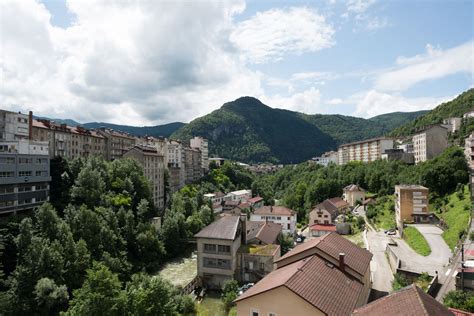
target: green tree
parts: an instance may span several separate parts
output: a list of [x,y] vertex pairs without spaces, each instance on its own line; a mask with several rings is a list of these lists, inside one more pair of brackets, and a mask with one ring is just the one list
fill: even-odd
[[221,296],[223,302],[226,310],[228,311],[233,305],[233,301],[237,298],[239,286],[237,281],[235,280],[229,280],[224,283]]
[[474,295],[470,292],[457,290],[453,290],[453,291],[448,292],[445,296],[443,300],[444,305],[454,308],[470,312],[474,312]]
[[38,306],[39,313],[42,315],[48,315],[57,314],[61,310],[65,310],[66,308],[69,296],[68,294],[67,287],[63,285],[58,286],[54,281],[48,278],[41,278],[37,283],[35,287],[35,301],[37,302]]

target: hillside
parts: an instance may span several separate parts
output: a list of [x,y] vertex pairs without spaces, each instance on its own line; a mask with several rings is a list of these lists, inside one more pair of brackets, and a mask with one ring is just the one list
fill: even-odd
[[113,124],[100,122],[92,122],[90,123],[86,123],[81,125],[87,128],[95,128],[104,127],[122,131],[126,132],[132,135],[140,136],[144,136],[146,135],[158,137],[159,136],[168,137],[180,128],[185,125],[185,123],[177,122],[154,126],[147,126],[141,127],[122,125]]
[[378,123],[384,126],[387,130],[392,130],[402,125],[412,121],[421,116],[428,113],[430,110],[421,110],[423,111],[409,112],[396,112],[384,114],[373,117],[368,120]]
[[[260,162],[267,161],[271,162],[292,163],[301,162],[326,151],[336,149],[339,144],[383,135],[391,131],[381,122],[354,117],[339,115],[311,115],[279,109],[272,108],[251,97],[243,97],[231,102],[226,103],[219,109],[209,114],[194,120],[173,134],[172,137],[186,141],[194,136],[203,136],[209,140],[210,154],[245,162]],[[411,114],[397,113],[397,120],[405,123],[411,118]],[[390,115],[386,115],[385,120],[389,121]]]
[[405,136],[413,134],[418,129],[424,126],[432,124],[442,123],[443,119],[451,117],[461,117],[465,113],[474,110],[474,89],[470,89],[449,102],[443,103],[439,105],[431,111],[393,130],[390,136]]

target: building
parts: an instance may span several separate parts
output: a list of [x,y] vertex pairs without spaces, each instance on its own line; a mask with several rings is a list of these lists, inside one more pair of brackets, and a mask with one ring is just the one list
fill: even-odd
[[409,142],[405,142],[401,144],[398,145],[397,148],[403,150],[404,153],[414,153],[414,147],[412,142],[411,141]]
[[265,277],[235,300],[238,316],[296,315],[300,316],[313,315],[349,315],[355,309],[366,304],[369,296],[371,284],[370,279],[370,263],[372,254],[335,233],[331,233],[324,236],[316,238],[299,245],[283,256],[275,261],[276,269]]
[[12,112],[4,110],[0,110],[0,140],[7,141],[15,141],[29,139],[31,138],[29,125],[32,119],[32,111],[28,114],[23,114],[19,112]]
[[199,180],[202,177],[203,173],[201,157],[201,152],[197,149],[188,147],[184,147],[185,159],[184,169],[185,171],[185,184],[189,184]]
[[264,206],[254,210],[254,211],[250,216],[250,221],[266,221],[276,223],[281,225],[283,233],[288,234],[294,234],[296,230],[297,215],[295,211],[281,206]]
[[270,222],[260,222],[246,221],[246,237],[245,244],[261,245],[278,244],[278,239],[282,232],[282,227],[278,224]]
[[[47,142],[38,142],[22,139],[14,141],[0,141],[0,214],[31,210],[39,206],[44,202],[49,200],[49,182],[51,181],[50,170],[50,162]],[[8,137],[15,137],[14,133]]]
[[106,139],[106,154],[107,152],[106,158],[111,161],[122,158],[123,155],[136,145],[137,139],[131,136],[127,133],[122,132],[111,129],[105,128],[100,128],[95,130]]
[[450,133],[453,133],[459,130],[461,126],[462,122],[462,118],[458,117],[452,117],[443,120],[443,126],[447,128]]
[[414,151],[415,161],[416,164],[433,158],[437,156],[443,152],[448,146],[448,132],[446,128],[439,125],[432,125],[419,132],[413,136]]
[[470,112],[466,112],[463,116],[464,119],[471,118],[473,118],[474,116],[474,111],[468,111]]
[[137,145],[127,151],[123,156],[123,158],[129,158],[137,160],[143,168],[145,177],[150,181],[154,205],[162,210],[165,206],[164,203],[165,199],[164,192],[164,176],[165,168],[163,155],[154,147],[150,147],[141,145]]
[[407,153],[402,149],[388,149],[381,155],[381,159],[388,160],[398,160],[408,164],[414,164],[414,154],[412,153]]
[[252,209],[256,209],[261,207],[264,206],[264,199],[262,197],[258,196],[251,198],[247,200],[247,201]]
[[193,148],[198,149],[201,153],[201,164],[203,171],[203,172],[207,172],[209,169],[208,145],[208,141],[206,139],[197,136],[191,139],[190,140],[190,147]]
[[216,193],[211,193],[205,194],[203,195],[205,199],[209,199],[214,205],[214,203],[218,203],[221,204],[224,200],[224,198],[225,194],[221,192],[214,192]]
[[470,168],[473,169],[474,169],[474,132],[470,132],[472,133],[465,139],[465,150],[464,150],[466,158]]
[[395,185],[395,208],[397,225],[399,228],[400,233],[402,233],[404,223],[411,223],[413,222],[418,223],[429,222],[433,216],[428,209],[429,200],[428,202],[429,189],[419,185]]
[[250,190],[239,190],[237,191],[229,192],[224,198],[225,201],[237,201],[240,203],[244,202],[252,198],[252,191]]
[[397,315],[411,316],[426,315],[435,316],[454,315],[449,309],[419,288],[414,284],[412,284],[388,295],[374,301],[366,305],[356,309],[352,314],[354,316],[362,315],[367,316],[377,316],[381,315],[388,316],[399,316]]
[[280,258],[281,254],[280,246],[276,244],[264,244],[266,245],[250,244],[247,245],[243,244],[240,248],[238,254],[239,258],[238,263],[238,269],[239,273],[238,278],[242,283],[246,283],[250,282],[254,283],[259,281],[264,277],[273,271],[274,262]]
[[242,224],[239,216],[223,216],[203,229],[195,235],[197,242],[197,271],[198,275],[202,280],[204,286],[213,289],[221,289],[226,281],[237,278],[237,262],[238,258],[237,253],[241,245]]
[[343,214],[347,209],[349,205],[347,202],[339,198],[334,198],[325,200],[314,207],[312,211],[309,214],[309,220],[308,225],[312,236],[321,236],[328,233],[337,231],[336,223],[336,219],[339,214]]
[[393,140],[388,138],[380,137],[361,141],[344,144],[338,147],[338,164],[343,165],[351,161],[356,161],[369,162],[374,161],[380,159],[383,152],[387,149],[392,149],[394,145]]
[[326,166],[330,163],[338,164],[338,153],[335,151],[325,152],[322,156],[313,158],[309,161],[320,165]]
[[[170,171],[170,182],[174,185],[170,188],[172,193],[176,192],[176,191],[185,186],[186,182],[186,172],[185,168],[186,160],[186,156],[184,146],[181,142],[170,140],[167,144],[168,155],[167,156],[167,164]],[[192,166],[192,158],[190,162]],[[171,169],[173,171],[171,174]]]
[[58,124],[52,121],[46,120],[33,120],[31,125],[32,131],[32,138],[37,141],[46,141],[49,145],[49,151],[50,159],[59,156],[64,158],[73,159],[78,157],[101,156],[105,158],[107,157],[107,139],[96,131],[83,128],[79,126],[74,127],[63,124]]
[[225,158],[213,157],[214,158],[209,158],[209,163],[214,162],[216,166],[218,166],[219,167],[223,165],[226,160]]
[[358,202],[362,203],[365,199],[365,197],[366,191],[361,187],[358,185],[352,184],[343,188],[343,199],[352,207],[356,206],[357,202]]

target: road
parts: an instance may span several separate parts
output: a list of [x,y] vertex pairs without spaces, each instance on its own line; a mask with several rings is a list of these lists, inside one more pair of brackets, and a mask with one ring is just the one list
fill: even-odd
[[385,251],[387,245],[390,239],[382,232],[378,232],[368,228],[367,235],[368,247],[369,251],[373,254],[372,263],[371,261],[372,281],[373,281],[372,288],[378,291],[385,292],[391,291],[392,287],[393,274],[386,256]]
[[410,225],[418,229],[419,232],[424,236],[428,243],[431,249],[430,255],[424,257],[427,261],[438,264],[442,266],[445,266],[449,264],[449,261],[452,255],[452,253],[450,249],[442,237],[443,230],[436,226],[428,224],[416,224]]

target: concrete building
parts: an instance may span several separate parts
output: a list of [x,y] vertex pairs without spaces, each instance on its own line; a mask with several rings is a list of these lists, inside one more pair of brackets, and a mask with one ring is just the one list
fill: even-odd
[[413,136],[414,151],[415,161],[416,164],[433,158],[437,156],[443,152],[448,146],[448,132],[446,128],[439,125],[432,125],[420,131]]
[[362,203],[365,199],[365,197],[366,191],[361,187],[358,185],[352,184],[343,188],[343,199],[352,207],[356,206],[356,205],[358,201]]
[[465,139],[465,148],[464,150],[466,158],[470,168],[473,169],[474,169],[474,132],[470,132],[472,133]]
[[239,190],[237,191],[229,192],[224,198],[225,201],[237,201],[240,203],[244,202],[252,198],[252,191],[250,190]]
[[197,271],[198,275],[202,280],[204,286],[213,289],[221,289],[225,282],[237,278],[238,260],[237,253],[241,245],[242,224],[239,216],[224,216],[204,228],[195,235],[197,242]]
[[213,157],[214,158],[209,158],[209,163],[213,162],[219,167],[223,165],[226,160],[225,158]]
[[288,234],[295,234],[296,230],[297,215],[295,211],[281,206],[264,206],[254,210],[250,217],[250,221],[266,221],[276,223],[281,225],[283,233]]
[[370,275],[370,263],[372,254],[335,233],[331,233],[321,237],[315,238],[295,247],[294,249],[275,261],[276,269],[265,277],[235,300],[238,316],[296,315],[300,316],[319,315],[349,315],[355,309],[367,303],[371,288]]
[[403,150],[404,153],[413,153],[414,151],[414,149],[413,142],[409,141],[411,142],[405,142],[401,144],[397,145],[397,149],[399,149]]
[[464,119],[470,118],[474,118],[474,111],[468,111],[470,112],[466,112],[463,116]]
[[262,245],[250,244],[248,245],[242,245],[239,250],[238,254],[239,258],[238,263],[238,269],[239,273],[238,278],[242,283],[246,283],[250,282],[254,283],[259,281],[264,277],[273,271],[274,262],[280,258],[281,254],[280,246],[276,244],[268,244]]
[[330,163],[338,164],[338,152],[334,151],[324,153],[322,156],[313,158],[309,161],[311,162],[322,165],[322,166],[326,166]]
[[48,142],[36,142],[23,139],[15,141],[0,141],[0,214],[31,210],[39,206],[44,202],[49,200],[50,164],[48,146]]
[[168,152],[167,159],[168,163],[167,164],[170,171],[170,184],[171,193],[175,192],[181,188],[186,184],[186,169],[185,171],[186,158],[184,146],[181,142],[170,140],[167,144],[167,148]]
[[452,117],[443,120],[443,126],[447,128],[449,132],[453,133],[459,130],[461,126],[462,122],[462,118],[458,117]]
[[208,147],[208,140],[197,136],[191,139],[190,140],[190,147],[193,148],[198,149],[201,153],[201,162],[202,168],[204,173],[208,171],[209,169],[209,159],[208,154],[209,152]]
[[432,215],[429,212],[428,208],[429,202],[428,197],[429,193],[429,189],[420,185],[395,185],[395,208],[397,225],[399,228],[400,233],[402,233],[404,223],[420,223],[429,222]]
[[129,150],[134,147],[137,141],[135,137],[130,136],[129,134],[111,129],[104,128],[100,128],[96,131],[106,139],[106,147],[107,159],[112,161],[113,160],[119,159]]
[[0,109],[0,140],[7,141],[15,141],[19,140],[30,139],[30,130],[29,126],[31,121],[32,113],[27,114],[23,114],[19,112],[12,112]]
[[145,177],[150,181],[154,205],[160,209],[164,208],[164,202],[165,198],[164,193],[164,176],[165,168],[163,155],[157,151],[155,147],[137,145],[127,151],[123,156],[123,158],[131,158],[137,160],[143,167]]
[[184,166],[186,176],[185,179],[185,184],[189,184],[199,180],[202,177],[203,173],[201,157],[201,153],[197,148],[184,147],[185,158],[185,162]]
[[414,164],[414,154],[412,153],[407,153],[402,149],[388,149],[381,155],[381,159],[388,160],[398,160],[408,164]]
[[369,162],[374,161],[380,159],[383,152],[388,149],[393,149],[394,143],[392,139],[381,137],[345,144],[338,147],[338,164],[343,165],[351,161],[356,161]]
[[78,157],[101,156],[105,158],[107,157],[107,139],[96,131],[83,128],[79,126],[74,127],[63,124],[56,124],[55,122],[47,120],[33,120],[31,125],[32,131],[32,139],[39,141],[46,141],[49,145],[49,151],[50,159],[59,156],[70,159]]

